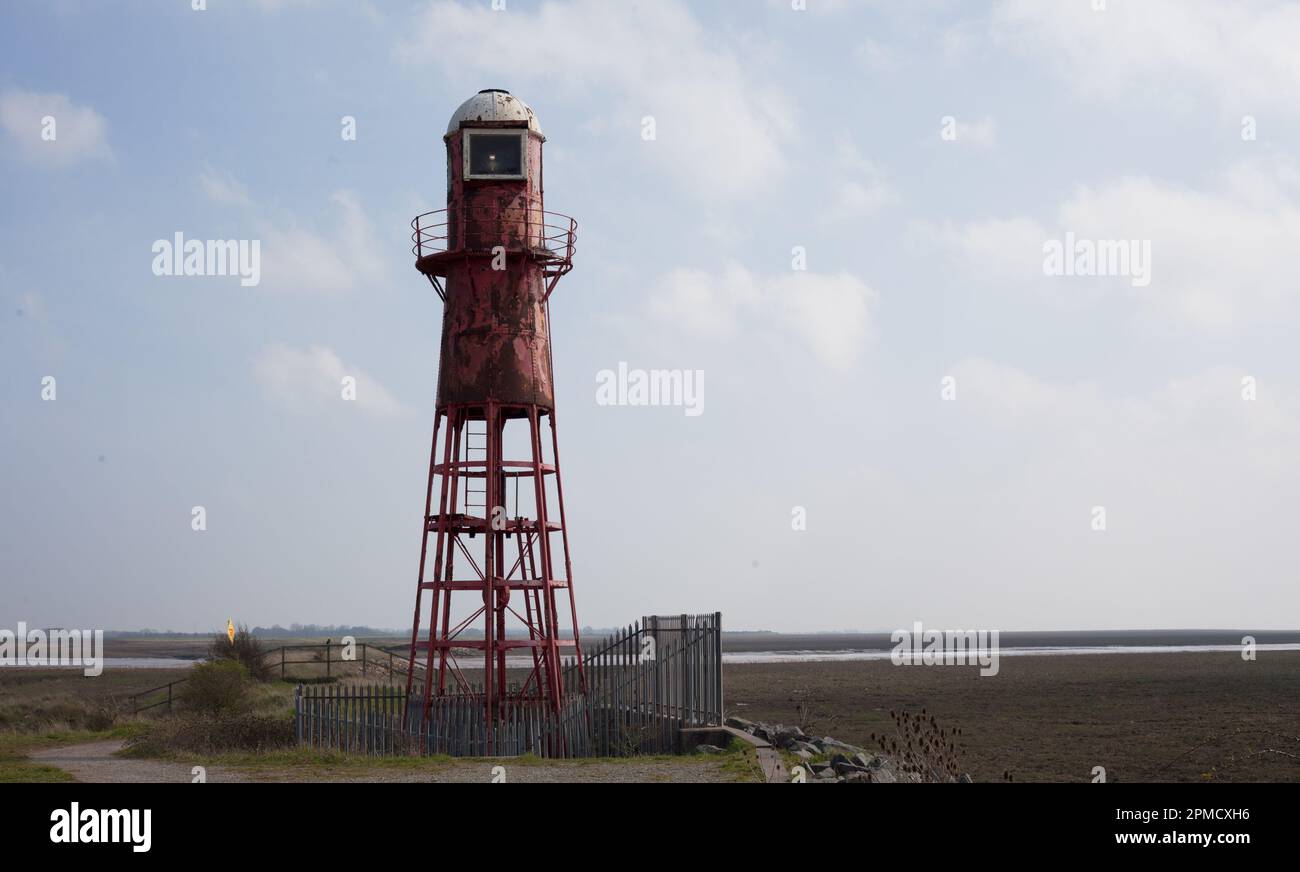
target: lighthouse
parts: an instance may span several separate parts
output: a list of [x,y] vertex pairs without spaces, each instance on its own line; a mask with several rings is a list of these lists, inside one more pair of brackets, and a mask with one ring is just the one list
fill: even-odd
[[558,712],[566,694],[585,689],[560,468],[553,383],[549,301],[559,279],[571,270],[576,228],[574,219],[544,209],[543,132],[533,109],[505,89],[486,89],[469,98],[453,113],[444,136],[447,166],[447,208],[421,214],[411,221],[414,263],[443,301],[440,362],[407,679],[408,707],[422,699],[424,715],[435,697],[454,694],[480,699],[488,727],[508,700],[535,700]]

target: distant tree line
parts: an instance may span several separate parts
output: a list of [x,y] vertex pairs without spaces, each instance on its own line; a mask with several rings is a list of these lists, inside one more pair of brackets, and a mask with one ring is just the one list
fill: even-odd
[[328,625],[293,623],[286,627],[277,624],[269,627],[255,626],[249,631],[255,636],[280,637],[287,636],[386,636],[399,635],[410,632],[391,628],[379,628],[356,625]]
[[[380,628],[357,625],[328,625],[293,623],[286,627],[278,624],[267,627],[255,626],[248,631],[251,636],[272,638],[295,637],[331,637],[336,638],[349,635],[357,637],[379,637],[406,636],[410,629]],[[144,628],[137,630],[110,630],[105,632],[106,638],[178,637],[209,636],[210,632],[192,632]],[[580,633],[583,638],[594,639],[616,632],[618,628],[602,628],[582,627]],[[462,630],[460,638],[481,638],[483,634],[481,629],[471,627]],[[511,637],[527,636],[524,628],[511,628],[507,635]],[[427,630],[421,630],[419,638],[427,638]]]

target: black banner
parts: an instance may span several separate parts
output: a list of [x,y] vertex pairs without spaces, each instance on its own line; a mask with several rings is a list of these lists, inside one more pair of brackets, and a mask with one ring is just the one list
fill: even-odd
[[[739,837],[728,850],[744,855],[750,840],[742,823],[759,811],[770,820],[751,833],[779,838],[780,831],[813,823],[826,834],[839,830],[852,842],[864,837],[876,848],[947,852],[995,849],[1006,855],[1040,855],[1044,844],[1061,853],[1207,852],[1219,859],[1259,847],[1289,857],[1298,845],[1295,808],[1300,788],[1287,785],[1020,785],[959,785],[939,791],[908,785],[765,796],[718,790],[677,797],[625,794],[614,801],[565,793],[564,801],[579,814],[581,826],[564,826],[571,832],[606,833],[598,840],[617,839],[629,815],[661,818],[639,822],[638,849],[648,850],[645,833],[704,832],[728,818],[726,806],[734,804],[739,812],[728,826]],[[342,859],[354,846],[373,857],[376,844],[409,845],[412,838],[471,835],[479,826],[498,830],[504,820],[525,824],[527,803],[500,805],[514,810],[490,822],[469,809],[486,798],[445,784],[264,785],[256,789],[220,785],[54,784],[10,788],[4,820],[5,843],[25,853],[108,857],[127,865],[157,857],[221,862],[223,853],[239,864],[289,843],[296,858]],[[785,823],[768,830],[772,813]],[[550,801],[543,806],[549,816],[557,806]]]

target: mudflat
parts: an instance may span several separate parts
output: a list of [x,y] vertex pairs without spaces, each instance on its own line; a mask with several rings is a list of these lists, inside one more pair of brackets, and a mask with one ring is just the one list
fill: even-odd
[[1300,781],[1300,651],[1259,652],[1256,661],[1243,661],[1239,653],[1118,654],[1002,657],[998,675],[981,678],[977,667],[939,666],[895,666],[887,660],[728,665],[724,672],[726,712],[750,719],[800,724],[799,705],[808,709],[809,731],[867,747],[877,747],[869,736],[894,733],[889,710],[928,711],[945,729],[958,728],[962,765],[976,781],[998,781],[1009,771],[1015,781],[1092,781],[1094,767],[1105,767],[1108,782],[1171,781]]

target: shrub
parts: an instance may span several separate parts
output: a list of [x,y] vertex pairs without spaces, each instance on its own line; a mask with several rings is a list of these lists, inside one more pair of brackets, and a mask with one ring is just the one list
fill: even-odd
[[85,728],[92,731],[101,731],[110,729],[115,726],[120,713],[118,704],[112,701],[99,701],[89,705],[85,714],[83,723]]
[[125,742],[131,756],[161,756],[173,753],[189,753],[208,754],[234,751],[257,752],[287,747],[293,743],[292,721],[285,717],[260,714],[244,711],[213,716],[196,712],[185,712],[151,722]]
[[181,687],[180,696],[184,708],[195,713],[213,717],[217,716],[242,713],[248,710],[251,703],[248,670],[239,662],[232,660],[218,660],[200,664],[192,668],[189,678]]
[[114,727],[122,713],[120,704],[111,698],[84,700],[57,700],[0,706],[0,729],[22,732],[33,732],[71,730],[103,731]]
[[233,641],[224,632],[216,634],[208,646],[207,659],[212,662],[221,661],[234,661],[243,665],[249,676],[259,681],[269,681],[272,674],[271,666],[265,660],[265,651],[260,641],[250,633],[246,625],[241,625],[237,628]]
[[130,753],[137,756],[160,756],[175,753],[217,753],[231,751],[255,752],[289,746],[293,740],[292,719],[285,714],[268,714],[258,711],[270,701],[269,690],[260,688],[253,681],[244,665],[233,659],[218,659],[194,666],[187,681],[181,686],[180,709],[176,714],[140,724],[137,732],[125,741]]
[[[892,737],[882,735],[878,737],[880,749],[898,759],[901,773],[925,783],[957,782],[961,770],[957,740],[962,734],[960,727],[949,730],[940,726],[936,718],[923,708],[920,715],[890,710],[890,716],[894,723],[896,735]],[[876,740],[876,734],[872,732],[871,737]]]

